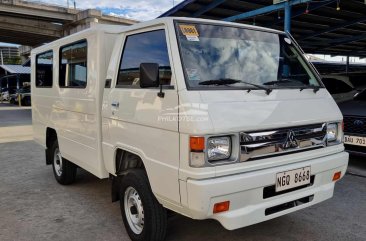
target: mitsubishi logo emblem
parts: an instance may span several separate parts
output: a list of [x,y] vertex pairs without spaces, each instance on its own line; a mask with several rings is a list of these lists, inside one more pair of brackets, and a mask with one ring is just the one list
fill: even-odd
[[299,147],[299,143],[295,136],[294,132],[293,131],[289,131],[287,137],[287,138],[283,146],[283,149],[287,150],[285,149],[297,148]]

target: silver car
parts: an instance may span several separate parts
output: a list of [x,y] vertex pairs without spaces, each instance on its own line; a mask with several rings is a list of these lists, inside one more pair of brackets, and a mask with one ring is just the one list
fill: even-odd
[[0,101],[9,101],[9,92],[7,91],[3,91],[5,92],[1,92],[0,95]]

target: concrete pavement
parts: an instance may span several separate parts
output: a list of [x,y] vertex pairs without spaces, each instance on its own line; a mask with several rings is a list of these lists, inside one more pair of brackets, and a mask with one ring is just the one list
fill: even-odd
[[33,133],[32,126],[30,125],[25,125],[25,126],[5,127],[0,127],[0,143],[14,142],[30,140],[33,140]]
[[0,143],[31,140],[33,139],[33,132],[31,124],[32,124],[31,113],[31,107],[18,107],[18,106],[5,103],[0,103]]
[[[31,141],[0,144],[0,240],[4,241],[53,240],[57,241],[70,240],[86,241],[95,240],[129,240],[122,222],[118,203],[111,203],[110,190],[110,184],[108,180],[101,180],[82,170],[78,170],[77,182],[70,186],[61,186],[54,179],[51,167],[45,165],[43,149],[37,144]],[[234,231],[228,231],[215,221],[209,220],[201,221],[193,220],[177,215],[170,219],[167,236],[167,240],[197,240],[224,241],[254,240],[259,241],[287,240],[292,241],[296,240],[363,241],[366,236],[366,179],[358,176],[346,175],[344,179],[337,183],[334,198],[320,204],[276,219]],[[366,164],[361,167],[366,169]]]

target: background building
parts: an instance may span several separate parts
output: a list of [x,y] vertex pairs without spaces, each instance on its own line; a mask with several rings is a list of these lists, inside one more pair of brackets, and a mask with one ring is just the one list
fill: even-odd
[[20,58],[19,48],[17,46],[13,46],[5,45],[0,44],[0,63],[1,65],[6,64],[20,64],[21,61]]

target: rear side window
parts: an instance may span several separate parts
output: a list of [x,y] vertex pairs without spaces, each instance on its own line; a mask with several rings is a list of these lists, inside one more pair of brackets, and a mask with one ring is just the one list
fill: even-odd
[[139,68],[141,63],[155,63],[159,64],[159,73],[160,79],[163,83],[163,85],[170,85],[172,75],[167,46],[166,38],[164,30],[153,31],[139,34],[131,35],[127,37],[124,49],[122,54],[117,83],[117,87],[123,87],[127,86],[132,87],[140,87],[139,79],[140,80]]
[[36,87],[41,88],[41,87],[46,88],[51,88],[53,84],[53,51],[47,51],[36,56],[36,82],[35,80]]
[[59,86],[66,88],[85,88],[87,84],[87,41],[83,40],[66,46],[61,47],[60,52],[60,56],[59,71],[60,69],[59,78]]

